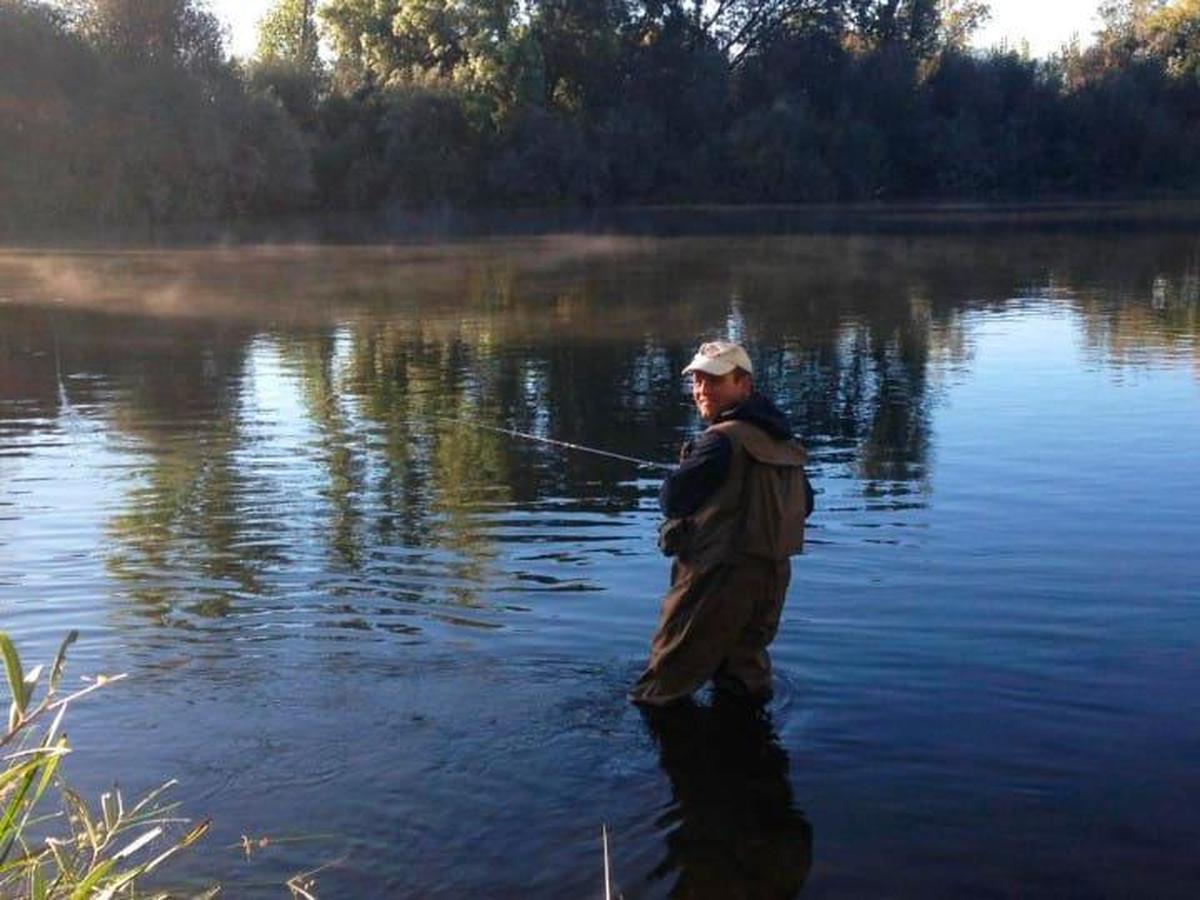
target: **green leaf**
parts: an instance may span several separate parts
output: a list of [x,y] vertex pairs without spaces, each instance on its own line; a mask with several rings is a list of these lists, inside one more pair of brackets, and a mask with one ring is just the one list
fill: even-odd
[[113,854],[113,859],[120,860],[132,855],[163,834],[163,828],[159,825],[151,828],[132,841],[124,847]]
[[48,887],[39,862],[34,861],[31,866],[29,880],[29,894],[30,900],[47,900],[48,896]]
[[92,821],[86,804],[76,792],[68,788],[64,788],[63,795],[69,814],[76,819],[76,832],[80,827],[85,832],[91,848],[96,849],[100,848],[100,838]]
[[70,896],[72,900],[90,900],[93,890],[98,886],[114,867],[114,862],[110,860],[105,860],[100,863],[88,874],[86,878],[77,885]]
[[135,869],[118,874],[113,881],[108,884],[103,891],[91,896],[89,900],[112,900],[118,892],[131,885],[134,881],[141,873],[140,869]]
[[75,854],[68,855],[64,852],[64,848],[70,851],[74,847],[69,843],[51,839],[47,841],[47,845],[54,859],[58,874],[52,887],[52,891],[64,877],[74,878]]
[[58,769],[62,758],[68,750],[66,738],[62,737],[58,740],[53,749],[47,752],[47,756],[40,780],[30,804],[31,809],[46,791]]
[[172,846],[153,859],[139,866],[139,875],[151,872],[176,853],[190,846],[202,838],[209,830],[211,826],[211,819],[206,819],[195,826]]
[[[36,769],[44,752],[40,749],[27,755],[22,762],[10,764],[9,768],[0,773],[0,793],[3,793],[7,785],[25,776],[30,769]],[[1,836],[4,831],[0,831]]]
[[0,854],[0,863],[6,861],[15,843],[21,836],[21,826],[16,822],[25,804],[25,799],[36,775],[44,760],[38,755],[29,762],[17,767],[22,774],[19,779],[20,783],[13,791],[11,799],[0,818],[0,840],[3,844]]
[[26,700],[27,705],[30,700],[31,701],[41,674],[44,668],[44,665],[37,665],[31,670],[25,673],[24,680]]
[[8,897],[2,889],[5,885],[21,880],[21,872],[27,870],[30,864],[30,860],[23,858],[18,858],[14,860],[0,865],[0,896]]
[[106,829],[111,832],[119,821],[119,817],[114,796],[112,792],[106,792],[101,795],[100,802]]
[[67,650],[78,638],[78,630],[71,630],[61,644],[52,666],[49,681],[49,691],[53,692],[61,678],[63,671]]
[[178,783],[177,779],[170,779],[147,794],[138,801],[129,813],[129,821],[137,822],[149,815],[153,815],[161,811],[163,807],[156,807],[152,805],[163,793]]
[[[5,841],[3,850],[0,854],[0,863],[7,859],[15,841],[20,840],[27,829],[34,810],[51,782],[58,768],[65,745],[65,739],[61,739],[57,747],[44,749],[35,755],[31,761],[32,765],[26,764],[23,768],[27,769],[24,782],[16,791],[13,804],[5,811],[4,819],[0,824],[0,834]],[[40,767],[42,776],[30,797],[29,790]]]
[[23,713],[27,703],[27,689],[19,655],[14,644],[6,633],[0,632],[0,653],[3,657],[6,673],[13,701],[19,713]]

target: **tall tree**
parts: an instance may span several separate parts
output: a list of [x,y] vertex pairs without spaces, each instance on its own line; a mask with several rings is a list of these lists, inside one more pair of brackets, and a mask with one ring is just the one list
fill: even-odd
[[693,0],[695,21],[729,59],[732,66],[737,69],[744,60],[767,45],[787,36],[805,32],[842,33],[847,25],[848,0],[719,0],[715,3]]
[[217,19],[194,0],[75,0],[73,11],[81,33],[104,53],[124,64],[138,66],[159,63],[176,63],[193,70],[214,69],[224,64],[224,52],[221,28]]
[[258,23],[258,40],[257,55],[259,60],[270,63],[289,63],[313,72],[319,67],[318,38],[314,18],[314,0],[278,0]]
[[1146,28],[1149,18],[1165,5],[1165,0],[1106,0],[1097,8],[1103,25],[1097,35],[1096,48],[1105,68],[1117,68],[1129,64],[1137,52],[1144,47],[1146,39]]
[[518,8],[517,0],[329,0],[318,13],[329,29],[329,38],[336,52],[377,83],[385,82],[394,76],[405,77],[415,72],[448,75],[474,56],[498,50],[510,36]]
[[1146,18],[1145,31],[1147,44],[1156,57],[1162,59],[1171,75],[1190,79],[1200,87],[1200,0],[1177,0],[1172,3],[1154,11]]
[[943,49],[965,50],[971,38],[980,27],[991,18],[990,4],[984,0],[939,0],[939,43]]
[[308,132],[318,128],[318,109],[320,98],[326,94],[326,74],[318,52],[318,37],[313,14],[314,0],[277,0],[258,24],[259,39],[256,57],[247,70],[251,87],[258,92],[275,98],[286,110],[292,119]]
[[868,48],[904,48],[920,59],[928,58],[936,50],[940,24],[939,0],[850,0],[853,20],[860,38]]
[[539,0],[531,26],[544,56],[546,101],[562,112],[582,118],[606,108],[618,99],[621,90],[622,58],[621,34],[629,23],[625,4],[611,0]]

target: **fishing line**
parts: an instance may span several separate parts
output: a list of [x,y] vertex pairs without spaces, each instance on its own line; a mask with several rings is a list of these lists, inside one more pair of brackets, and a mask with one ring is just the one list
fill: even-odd
[[441,421],[467,427],[484,430],[541,443],[552,446],[582,452],[631,463],[639,467],[666,471],[674,469],[673,465],[639,458],[583,445],[490,425],[447,417],[436,417]]

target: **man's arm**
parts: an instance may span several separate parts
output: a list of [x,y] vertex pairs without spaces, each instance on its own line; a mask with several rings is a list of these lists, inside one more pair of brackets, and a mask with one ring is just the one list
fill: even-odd
[[682,518],[693,514],[698,511],[724,481],[729,472],[732,456],[732,445],[730,439],[717,430],[709,430],[685,445],[679,467],[665,478],[659,493],[660,507],[667,518]]

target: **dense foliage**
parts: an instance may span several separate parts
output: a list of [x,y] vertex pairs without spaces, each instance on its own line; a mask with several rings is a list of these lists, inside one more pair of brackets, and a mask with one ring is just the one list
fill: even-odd
[[969,51],[965,43],[988,9],[977,0],[280,0],[262,22],[258,54],[248,62],[226,58],[217,21],[195,0],[79,0],[69,5],[0,0],[0,229],[75,222],[85,227],[317,210],[479,205],[1037,198],[1192,188],[1200,181],[1200,0],[1116,0],[1102,4],[1103,30],[1085,51],[1071,45],[1044,62],[1012,50]]

